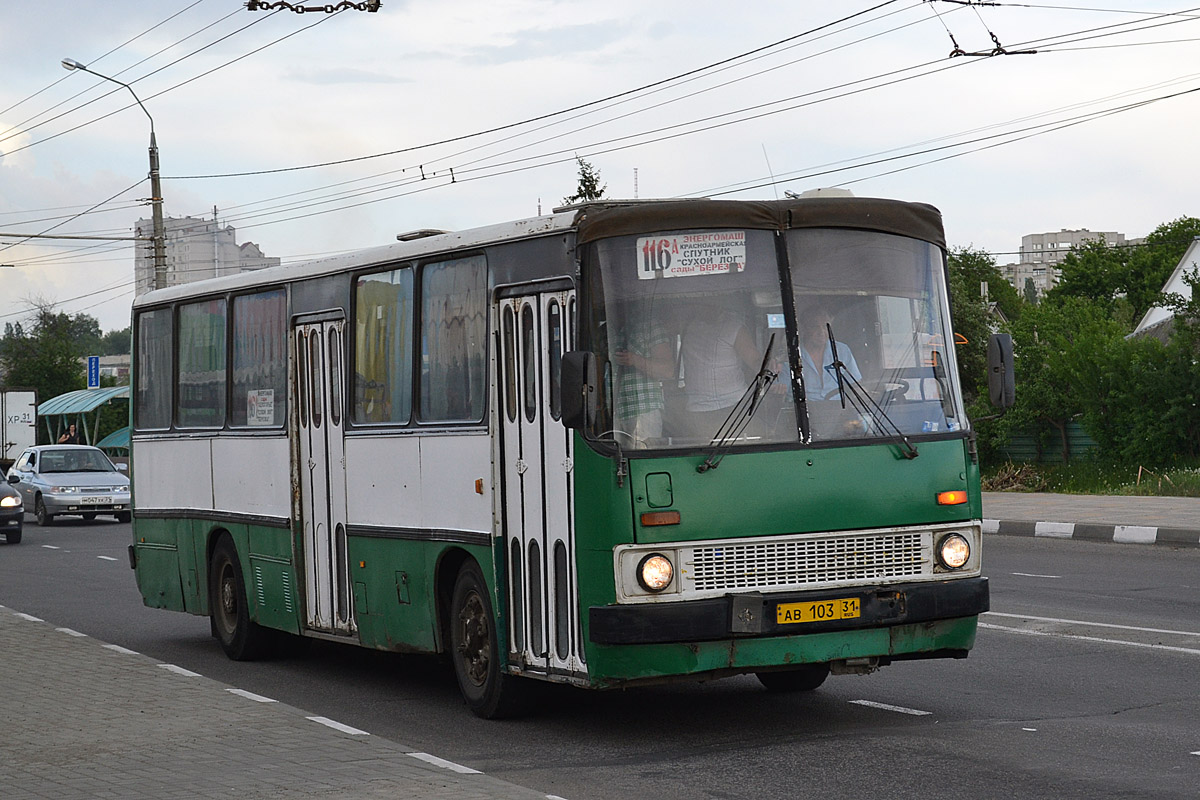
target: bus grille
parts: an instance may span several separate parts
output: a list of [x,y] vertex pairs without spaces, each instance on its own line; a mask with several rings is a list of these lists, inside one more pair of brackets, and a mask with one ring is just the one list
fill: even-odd
[[923,543],[929,537],[919,532],[861,535],[829,536],[732,544],[723,543],[697,547],[689,551],[690,563],[685,570],[685,580],[693,591],[736,590],[811,586],[819,584],[884,580],[924,574],[931,561]]

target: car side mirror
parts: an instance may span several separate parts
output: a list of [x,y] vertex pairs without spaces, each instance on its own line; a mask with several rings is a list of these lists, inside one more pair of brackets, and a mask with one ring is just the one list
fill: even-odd
[[14,485],[21,482],[20,474],[14,473],[7,476],[7,482]]
[[115,463],[115,466],[118,471],[124,472],[128,472],[128,465],[124,463]]
[[589,351],[571,351],[563,354],[561,368],[561,388],[562,422],[568,429],[585,429],[591,427],[597,415],[597,369],[595,355]]
[[990,402],[995,406],[1002,409],[1010,408],[1015,403],[1015,378],[1013,368],[1013,344],[1010,334],[999,333],[990,335],[988,345],[988,388]]

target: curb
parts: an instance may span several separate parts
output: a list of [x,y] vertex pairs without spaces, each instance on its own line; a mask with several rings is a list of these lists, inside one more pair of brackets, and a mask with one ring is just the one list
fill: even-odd
[[1173,547],[1200,547],[1200,531],[1193,529],[1170,528],[1166,527],[1063,522],[983,519],[982,529],[984,534],[1046,538],[1069,539],[1127,544],[1162,545]]

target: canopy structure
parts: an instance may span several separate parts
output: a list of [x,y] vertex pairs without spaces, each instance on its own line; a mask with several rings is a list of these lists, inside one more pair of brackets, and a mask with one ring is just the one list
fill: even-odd
[[127,454],[130,446],[130,427],[126,426],[113,432],[106,436],[97,443],[96,447],[107,452],[112,451],[119,451]]
[[[70,422],[74,422],[82,433],[86,443],[91,444],[98,436],[99,416],[97,412],[90,431],[87,427],[87,415],[105,405],[118,400],[128,400],[130,393],[130,387],[126,385],[96,389],[86,389],[69,392],[47,400],[38,405],[38,416],[45,420],[49,441],[54,442],[58,436],[54,429],[64,430]],[[51,426],[53,417],[56,425]]]

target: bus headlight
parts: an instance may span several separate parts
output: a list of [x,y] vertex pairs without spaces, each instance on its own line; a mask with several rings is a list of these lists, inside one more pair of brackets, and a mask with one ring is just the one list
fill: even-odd
[[667,557],[661,554],[653,553],[642,559],[637,568],[637,578],[641,586],[649,592],[661,592],[671,584],[673,577],[673,565]]
[[952,533],[941,539],[937,549],[938,559],[942,566],[949,569],[960,569],[969,561],[971,553],[970,542],[959,533]]

